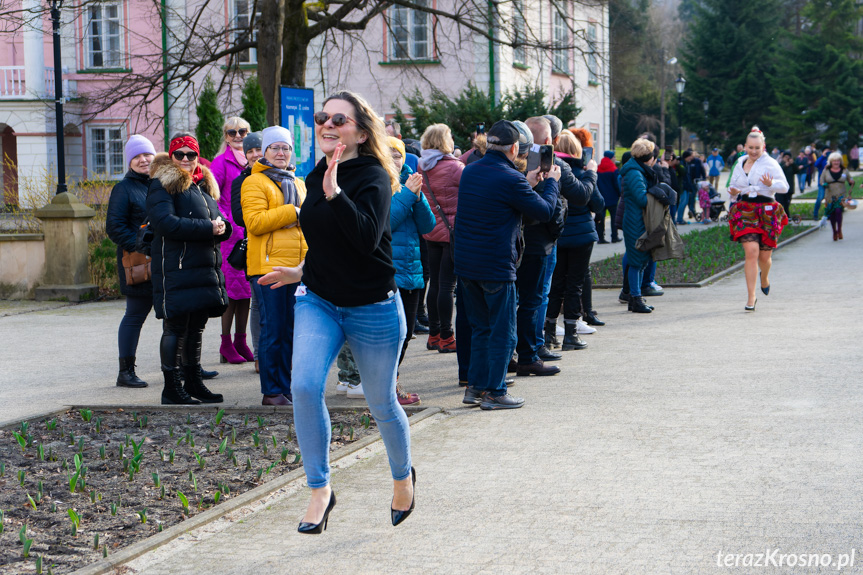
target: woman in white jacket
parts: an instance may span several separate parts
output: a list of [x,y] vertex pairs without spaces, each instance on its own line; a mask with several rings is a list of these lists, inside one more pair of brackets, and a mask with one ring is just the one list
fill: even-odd
[[745,255],[745,275],[748,293],[745,311],[754,311],[756,303],[755,281],[757,272],[760,268],[760,289],[765,295],[769,294],[770,285],[768,276],[772,263],[772,252],[788,219],[783,207],[775,200],[775,195],[788,193],[789,185],[778,162],[765,152],[765,137],[756,125],[747,136],[745,147],[746,155],[741,157],[734,167],[728,191],[732,199],[737,201],[731,206],[729,220],[731,239],[742,243]]

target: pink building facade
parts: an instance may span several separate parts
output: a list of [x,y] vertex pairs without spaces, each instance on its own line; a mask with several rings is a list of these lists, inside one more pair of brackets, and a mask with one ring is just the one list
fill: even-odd
[[[590,5],[570,3],[564,5],[569,12],[565,21],[549,0],[518,0],[500,4],[499,36],[526,35],[544,43],[575,44],[578,49],[547,51],[502,46],[419,11],[395,6],[373,20],[364,31],[350,35],[337,33],[325,42],[319,38],[309,47],[306,85],[314,90],[317,103],[334,90],[349,89],[363,94],[383,117],[391,117],[402,96],[416,90],[429,95],[433,86],[454,97],[471,81],[498,96],[528,85],[541,85],[552,100],[573,89],[582,114],[563,122],[592,130],[598,150],[610,147],[610,95],[608,89],[608,8],[605,2]],[[108,0],[85,3],[83,8],[63,9],[61,25],[66,171],[72,181],[91,178],[120,179],[126,171],[122,151],[129,134],[143,134],[153,142],[157,150],[164,149],[166,133],[194,130],[196,97],[207,74],[219,85],[226,62],[218,62],[196,75],[191,85],[171,84],[167,92],[143,105],[141,98],[111,98],[129,73],[145,73],[160,69],[163,54],[172,59],[184,49],[190,36],[189,23],[195,19],[199,29],[223,30],[251,19],[255,0],[222,0],[205,4],[202,0],[165,0],[167,22],[163,28],[158,3],[148,0]],[[7,23],[0,52],[0,132],[4,162],[2,186],[6,203],[28,205],[25,189],[56,170],[55,95],[51,22],[39,0],[18,0],[25,18],[19,23]],[[225,116],[240,112],[240,86],[231,85],[219,94]],[[255,74],[257,52],[253,48],[239,58],[244,74]],[[435,9],[452,10],[458,0],[427,0]],[[226,33],[223,45],[228,46],[233,39]]]

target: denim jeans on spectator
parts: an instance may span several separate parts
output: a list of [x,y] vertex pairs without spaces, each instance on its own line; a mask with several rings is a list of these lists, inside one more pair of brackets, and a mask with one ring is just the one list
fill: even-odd
[[484,391],[496,396],[505,394],[507,389],[505,381],[507,368],[516,344],[516,291],[515,282],[503,282],[472,280],[460,278],[459,283],[464,285],[465,305],[472,330],[471,345],[471,354],[468,380],[473,388]]
[[152,296],[126,296],[126,310],[118,330],[118,345],[120,358],[132,357],[136,356],[136,352],[142,327],[153,306],[153,300]]
[[797,174],[798,184],[798,190],[801,194],[805,189],[806,179],[806,173],[805,172]]
[[453,298],[456,281],[449,243],[427,241],[429,255],[430,273],[427,301],[430,335],[438,335],[443,339],[451,337],[453,333],[452,319],[454,304]]
[[825,187],[819,183],[818,186],[818,190],[817,199],[815,203],[813,215],[813,220],[819,220],[819,212],[821,204],[824,199],[825,195]]
[[644,278],[646,266],[644,267],[628,266],[628,277],[630,289],[630,295],[633,297],[640,297],[642,294],[642,283]]
[[260,326],[260,313],[257,299],[254,288],[253,280],[250,280],[251,292],[249,323],[249,327],[251,334],[254,356],[255,360],[258,360],[258,351],[261,327]]
[[549,295],[551,287],[553,275],[556,266],[557,258],[557,246],[554,245],[550,254],[546,259],[545,268],[543,275],[542,294],[543,298],[538,310],[536,326],[536,339],[540,347],[545,344],[544,335],[544,324],[549,302]]
[[680,224],[684,223],[684,217],[687,204],[690,195],[688,191],[684,190],[680,193],[678,200],[677,209],[676,223]]
[[518,363],[525,365],[538,361],[538,353],[541,343],[536,337],[539,310],[541,306],[543,297],[542,290],[545,279],[546,262],[549,256],[541,255],[525,254],[517,271],[516,287],[518,300],[516,320]]
[[396,377],[398,361],[406,330],[404,309],[398,292],[381,302],[355,307],[336,306],[311,292],[296,297],[294,359],[292,372],[295,426],[309,488],[322,488],[330,483],[329,452],[331,436],[330,418],[325,401],[325,387],[328,373],[343,343],[348,342],[359,370],[367,403],[385,444],[393,480],[404,480],[411,475],[410,437],[407,417],[396,396]]
[[[641,295],[642,291],[648,287],[655,280],[656,262],[651,259],[645,268],[641,271],[641,287],[637,295]],[[622,289],[623,293],[630,294],[630,281],[631,277],[629,273],[630,268],[626,254],[624,253],[621,263],[623,270],[623,284]]]
[[291,372],[294,337],[294,314],[295,292],[299,284],[291,284],[275,289],[257,283],[258,276],[253,276],[252,288],[258,301],[261,331],[258,344],[261,394],[266,395],[283,394],[291,399]]
[[456,291],[456,306],[455,335],[457,352],[458,374],[459,381],[469,381],[469,368],[471,361],[471,351],[472,331],[465,306],[465,299],[463,282],[458,280]]

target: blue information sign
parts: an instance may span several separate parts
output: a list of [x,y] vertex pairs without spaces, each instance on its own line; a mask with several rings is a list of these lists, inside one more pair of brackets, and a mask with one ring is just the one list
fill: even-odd
[[304,177],[311,172],[315,165],[314,138],[314,90],[304,88],[293,88],[280,86],[281,125],[289,130],[294,135],[294,157],[292,161],[296,166],[296,176]]

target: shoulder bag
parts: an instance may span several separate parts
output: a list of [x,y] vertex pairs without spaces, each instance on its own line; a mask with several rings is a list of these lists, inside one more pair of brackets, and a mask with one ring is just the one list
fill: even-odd
[[151,280],[151,273],[150,256],[139,252],[129,252],[123,249],[122,260],[122,265],[124,269],[126,285],[135,285],[146,282]]

